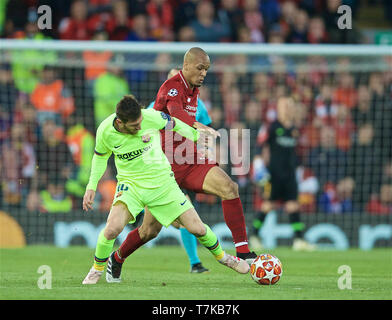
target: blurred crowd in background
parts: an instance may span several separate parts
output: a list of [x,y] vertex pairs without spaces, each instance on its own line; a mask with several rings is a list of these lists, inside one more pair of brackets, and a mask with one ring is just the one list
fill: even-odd
[[[335,26],[341,14],[337,12],[340,5],[349,5],[355,22],[360,0],[131,0],[78,0],[68,1],[46,0],[2,0],[0,6],[0,35],[4,38],[31,38],[37,36],[34,31],[38,17],[37,8],[41,5],[49,5],[52,13],[52,29],[43,31],[43,36],[54,39],[71,40],[83,40],[104,39],[122,41],[187,41],[210,42],[268,43],[360,43],[364,41],[356,23],[352,23],[353,30],[341,30]],[[385,20],[392,22],[392,6],[389,0],[369,0],[375,3],[382,2]]]
[[[363,212],[375,215],[392,215],[392,56],[382,58],[385,69],[354,71],[355,59],[343,57],[331,62],[320,56],[309,57],[300,62],[276,56],[251,58],[245,55],[212,56],[212,62],[217,71],[209,72],[200,95],[210,114],[214,129],[250,129],[250,141],[242,140],[240,135],[229,145],[240,149],[242,143],[249,143],[250,152],[240,157],[251,164],[250,171],[232,177],[239,183],[242,199],[248,211],[260,208],[267,185],[257,179],[255,160],[265,142],[269,125],[277,119],[276,101],[281,95],[295,98],[295,126],[298,131],[298,166],[297,173],[302,211],[306,213],[346,214]],[[9,63],[2,63],[0,69],[0,193],[3,205],[35,211],[57,213],[79,209],[88,179],[95,141],[95,129],[104,118],[115,111],[115,105],[123,95],[133,93],[145,106],[154,100],[159,87],[166,79],[171,55],[157,54],[154,61],[161,71],[128,70],[123,63],[128,57],[110,52],[84,51],[78,56],[71,53],[66,59],[81,59],[82,67],[56,66],[57,53],[28,50],[9,52]],[[345,33],[328,31],[334,14],[324,8],[342,1],[259,1],[255,0],[189,1],[133,1],[77,0],[68,5],[66,1],[45,1],[55,9],[57,28],[46,35],[36,28],[36,16],[28,9],[41,1],[8,1],[3,8],[6,14],[2,21],[2,33],[4,37],[42,39],[46,37],[81,40],[91,39],[171,41],[279,42],[306,43],[351,42]],[[110,207],[116,187],[114,166],[112,162],[98,187],[96,209],[106,213]],[[219,200],[212,196],[196,195],[199,203],[214,204]],[[230,174],[230,167],[242,165],[235,158],[222,167]],[[251,70],[253,65],[269,65],[267,72]],[[223,66],[238,66],[235,70]],[[41,62],[25,64],[28,60]]]

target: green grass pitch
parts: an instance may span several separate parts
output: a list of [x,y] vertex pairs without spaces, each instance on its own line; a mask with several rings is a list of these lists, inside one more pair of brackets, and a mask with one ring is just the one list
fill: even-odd
[[[107,284],[103,276],[98,285],[86,286],[80,284],[92,265],[94,250],[79,245],[63,249],[50,246],[28,246],[22,249],[0,249],[0,300],[60,299],[65,300],[96,299],[162,300],[298,300],[303,299],[316,300],[320,299],[327,300],[379,300],[392,299],[392,253],[390,249],[377,249],[370,251],[362,251],[355,249],[344,251],[336,251],[296,252],[284,247],[271,250],[264,250],[258,253],[270,253],[277,256],[283,264],[283,274],[281,280],[274,286],[258,286],[248,275],[241,275],[217,263],[206,249],[199,247],[199,254],[204,265],[210,269],[210,274],[190,274],[188,261],[184,250],[179,246],[160,246],[152,248],[141,248],[128,259],[123,268],[123,282],[119,284]],[[41,265],[49,266],[52,274],[51,289],[40,289],[38,285],[39,278],[43,276],[38,270]],[[349,274],[337,272],[341,265],[347,265],[351,270],[351,288],[340,289],[338,285],[339,278]]]

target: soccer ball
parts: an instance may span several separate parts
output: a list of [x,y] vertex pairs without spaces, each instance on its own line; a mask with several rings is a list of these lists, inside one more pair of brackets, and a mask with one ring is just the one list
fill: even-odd
[[263,285],[272,285],[278,282],[282,275],[282,264],[278,258],[270,254],[260,254],[252,263],[250,269],[250,273],[253,280],[257,283]]

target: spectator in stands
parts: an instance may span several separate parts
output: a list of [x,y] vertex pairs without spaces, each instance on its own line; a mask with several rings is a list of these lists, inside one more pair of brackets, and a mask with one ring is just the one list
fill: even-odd
[[279,0],[264,0],[260,1],[257,1],[257,2],[259,6],[259,10],[262,14],[267,28],[272,25],[278,22],[281,11],[280,7]]
[[147,16],[143,14],[140,14],[133,17],[133,21],[132,28],[126,39],[128,41],[156,41],[156,39],[151,35],[148,23],[148,16]]
[[40,125],[38,121],[37,112],[36,108],[31,104],[27,95],[23,94],[19,94],[15,102],[15,106],[13,114],[13,118],[14,124],[19,123],[23,124],[25,128],[26,133],[25,140],[31,143],[35,146],[39,139],[41,134],[41,130]]
[[71,211],[73,204],[71,197],[65,192],[65,185],[66,179],[58,176],[59,175],[49,176],[49,177],[47,186],[39,192],[39,211],[45,213],[66,213]]
[[195,32],[192,27],[188,26],[184,26],[180,28],[178,32],[177,39],[180,42],[195,42],[196,40],[196,36]]
[[127,1],[123,0],[116,0],[112,6],[112,14],[111,18],[110,23],[108,27],[109,40],[122,41],[126,39],[132,26],[132,19],[128,15],[128,5]]
[[10,127],[12,120],[12,116],[14,108],[14,104],[18,94],[18,90],[15,86],[14,79],[9,65],[2,63],[0,66],[0,120],[0,145],[5,137],[3,136],[9,133],[6,128]]
[[111,9],[111,7],[113,0],[87,0],[89,9],[89,12],[93,13],[98,12],[107,11]]
[[238,121],[241,113],[242,103],[242,96],[239,88],[237,87],[232,87],[231,90],[224,94],[222,94],[222,100],[224,109],[225,125],[229,126],[233,123]]
[[[262,123],[262,109],[260,105],[257,101],[253,100],[247,101],[244,107],[243,118],[241,116],[241,120],[245,123],[245,127],[251,130],[252,131],[257,132],[260,126],[260,123]],[[252,139],[251,141],[251,145],[253,145]],[[255,140],[254,143],[256,142]]]
[[351,109],[356,105],[357,101],[357,91],[355,87],[354,78],[350,73],[346,72],[339,72],[337,79],[338,83],[336,88],[333,93],[333,100],[338,103],[344,104],[346,106]]
[[329,84],[323,84],[320,89],[319,94],[315,98],[314,104],[315,106],[315,125],[319,127],[323,125],[330,125],[334,118],[336,118],[338,106],[334,100],[332,99],[333,89]]
[[[63,185],[72,172],[73,162],[71,153],[66,143],[61,140],[56,133],[58,127],[54,121],[50,119],[46,119],[42,125],[42,137],[35,147],[35,153],[37,161],[36,170],[33,177],[32,184],[27,200],[27,207],[29,211],[33,211],[39,209],[42,203],[40,192],[48,188],[49,182],[53,182],[63,181]],[[53,189],[55,193],[57,193],[57,189]],[[48,192],[55,196],[50,191]]]
[[[31,93],[34,89],[39,81],[40,74],[45,64],[54,64],[57,60],[57,53],[50,50],[36,50],[33,49],[29,50],[14,50],[10,51],[12,72],[16,88],[25,93]],[[18,39],[27,39],[37,41],[50,39],[44,35],[38,28],[37,23],[37,16],[36,12],[26,24],[24,29],[15,37]]]
[[351,111],[353,120],[356,126],[359,126],[365,123],[370,122],[374,125],[375,115],[375,110],[372,108],[370,92],[368,86],[364,84],[358,86],[358,95],[357,104]]
[[174,35],[173,31],[174,21],[173,9],[171,4],[169,0],[149,0],[146,7],[147,14],[149,18],[149,25],[153,38],[157,39],[161,41],[174,41]]
[[188,0],[184,1],[179,1],[179,3],[174,13],[174,31],[177,32],[183,27],[187,25],[196,18],[196,9],[197,3],[201,0]]
[[259,9],[259,1],[255,0],[244,0],[244,22],[245,26],[249,29],[250,33],[251,42],[256,43],[265,42],[265,38],[262,32],[264,24],[263,16]]
[[313,213],[317,212],[316,200],[316,196],[318,192],[319,188],[319,183],[317,178],[310,169],[303,166],[298,166],[296,172],[296,178],[298,182],[298,190],[299,194],[298,201],[301,208],[301,212]]
[[30,100],[32,104],[36,109],[38,111],[37,116],[39,123],[41,124],[48,118],[54,119],[57,124],[63,123],[69,115],[70,116],[75,110],[74,98],[62,79],[58,78],[55,68],[51,66],[45,66],[41,75],[41,80],[32,93],[31,92]]
[[99,76],[96,80],[94,86],[94,112],[96,128],[109,115],[115,112],[117,102],[125,95],[130,93],[130,89],[127,82],[123,76],[121,62],[122,60],[120,55],[116,55],[107,66],[107,71]]
[[321,17],[317,16],[315,16],[310,18],[308,27],[307,38],[307,42],[310,44],[324,44],[328,43],[328,35],[325,29],[325,25],[324,21]]
[[280,25],[276,24],[271,26],[268,32],[267,38],[267,42],[273,44],[279,44],[284,43],[285,39],[281,28]]
[[247,26],[245,25],[241,25],[236,29],[237,31],[237,42],[242,43],[251,43],[252,41],[251,36],[251,32]]
[[224,119],[223,112],[221,108],[215,106],[210,109],[209,112],[211,119],[211,127],[212,127],[217,130],[223,128],[224,128]]
[[331,182],[335,184],[346,176],[347,156],[345,152],[337,148],[336,143],[336,134],[333,128],[327,126],[323,126],[320,131],[320,145],[312,149],[309,153],[306,166],[313,170],[320,183],[320,188],[323,188],[326,183]]
[[286,42],[291,43],[307,43],[308,23],[309,17],[305,10],[299,9],[298,9],[294,18],[294,22],[290,27],[290,31],[287,37]]
[[371,97],[371,101],[376,109],[380,107],[384,100],[385,89],[383,81],[382,74],[379,72],[372,72],[369,77],[369,85],[368,85]]
[[366,211],[373,215],[391,215],[392,213],[392,183],[386,183],[381,186],[379,194],[372,197],[366,207]]
[[147,12],[146,8],[149,1],[150,0],[139,0],[135,1],[128,1],[129,9],[129,16],[132,18],[140,14],[141,14],[145,15]]
[[66,191],[78,198],[82,199],[85,191],[85,188],[88,182],[91,168],[91,161],[94,154],[95,140],[94,136],[86,129],[82,123],[77,122],[74,117],[70,126],[66,132],[66,142],[72,154],[74,165],[74,170],[71,174],[71,178],[67,180],[65,187]]
[[314,124],[310,110],[305,104],[298,102],[296,107],[296,111],[294,119],[295,123],[295,127],[298,128],[300,134],[298,138],[296,151],[301,163],[305,163],[309,152],[314,147],[318,146],[319,142],[319,130]]
[[97,187],[95,200],[93,206],[95,210],[95,208],[102,212],[106,212],[110,211],[116,191],[117,183],[113,176],[111,166],[108,166]]
[[355,197],[355,201],[362,206],[366,204],[371,194],[376,192],[380,184],[380,180],[382,164],[381,152],[380,148],[375,145],[374,136],[374,128],[370,122],[361,125],[358,129],[357,137],[352,147],[348,152],[348,170],[347,174],[354,179],[356,184]]
[[[111,58],[113,54],[109,51],[83,51],[83,59],[85,66],[85,76],[87,92],[88,96],[92,96],[95,80],[101,75],[107,71],[107,65]],[[96,29],[92,37],[92,40],[100,41],[104,41],[108,40],[108,36],[107,32],[103,29]]]
[[318,209],[322,212],[330,214],[352,213],[354,210],[353,192],[355,184],[352,178],[347,177],[338,181],[336,186],[332,183],[328,183],[324,186],[322,194],[319,197],[318,205]]
[[6,1],[1,1],[1,7],[4,11],[5,17],[5,24],[4,28],[11,34],[17,30],[23,30],[27,22],[28,14],[28,6],[22,1],[12,1],[8,0]]
[[196,36],[197,41],[204,42],[216,42],[227,41],[230,36],[230,31],[229,26],[222,24],[215,19],[215,10],[213,5],[210,1],[203,0],[197,3],[196,12],[196,18],[188,24],[194,29]]
[[[105,5],[101,6],[102,9],[97,9],[88,19],[88,29],[92,31],[92,35],[97,30],[104,30],[107,34],[107,39],[117,41],[121,41],[126,39],[132,26],[132,19],[128,15],[128,3],[124,0],[115,0],[111,6]],[[91,6],[90,9],[91,12]]]
[[2,1],[0,4],[0,35],[2,34],[4,27],[5,18],[6,11],[6,7],[7,1]]
[[59,28],[59,36],[61,40],[91,40],[91,31],[88,24],[88,6],[84,0],[74,0],[71,5],[70,16],[64,18],[60,21]]
[[239,39],[239,31],[240,31],[239,27],[243,22],[243,12],[242,8],[238,4],[238,0],[222,0],[218,9],[217,12],[218,21],[223,25],[229,26],[230,30],[230,42],[237,42]]
[[337,108],[337,112],[336,117],[332,120],[331,124],[334,129],[336,133],[336,144],[339,149],[346,151],[350,148],[353,135],[355,131],[355,126],[351,118],[351,114],[347,107],[343,104],[339,104]]
[[11,135],[4,143],[0,145],[0,162],[2,163],[1,178],[1,184],[3,187],[3,202],[9,205],[18,205],[26,195],[31,182],[32,177],[34,173],[36,162],[33,145],[25,139],[27,133],[25,126],[21,123],[14,123],[11,129]]
[[381,148],[383,153],[382,156],[384,160],[392,158],[392,119],[391,88],[387,88],[383,78],[383,74],[380,72],[371,72],[369,79],[369,89],[371,97],[371,109],[373,109],[375,113],[374,125],[375,135],[375,144]]
[[282,31],[282,36],[286,39],[290,31],[291,25],[295,24],[294,23],[295,18],[297,10],[297,6],[295,2],[296,1],[288,0],[281,3],[280,14],[279,21],[274,25],[279,25]]
[[12,125],[13,121],[13,114],[9,111],[9,107],[4,104],[0,104],[0,147],[5,141],[9,139]]

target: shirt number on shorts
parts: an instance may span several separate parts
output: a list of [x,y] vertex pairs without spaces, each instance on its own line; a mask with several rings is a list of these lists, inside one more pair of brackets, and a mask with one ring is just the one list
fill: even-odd
[[127,191],[129,189],[128,186],[127,186],[124,184],[119,184],[117,187],[117,192],[123,191]]

